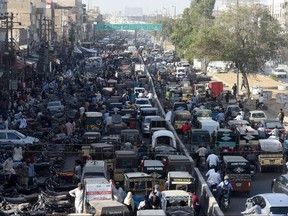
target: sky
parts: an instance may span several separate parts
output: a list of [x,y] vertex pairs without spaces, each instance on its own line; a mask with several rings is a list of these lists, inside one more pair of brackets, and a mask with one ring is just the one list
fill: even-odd
[[[151,14],[158,10],[162,12],[162,13],[166,13],[166,9],[162,8],[164,7],[171,13],[169,14],[174,14],[174,7],[171,6],[176,6],[176,12],[177,14],[181,14],[186,7],[190,7],[190,0],[82,0],[85,5],[89,6],[93,5],[95,6],[99,6],[100,8],[101,13],[105,13],[107,12],[109,13],[117,11],[124,11],[125,6],[128,7],[138,7],[142,8],[143,13],[146,14]],[[88,5],[88,1],[90,2]]]
[[[158,14],[165,13],[166,13],[166,9],[168,14],[173,15],[175,11],[175,7],[172,6],[176,6],[176,13],[178,14],[182,14],[183,10],[188,7],[190,7],[190,0],[82,0],[84,4],[86,4],[88,8],[93,8],[93,6],[99,6],[101,13],[112,13],[117,11],[121,11],[123,12],[125,7],[138,7],[142,8],[143,14],[148,14],[157,13],[158,10]],[[216,7],[217,7],[221,6],[221,2],[224,0],[216,0]],[[270,1],[274,1],[272,0],[258,0],[262,3],[265,4]],[[275,1],[275,3],[281,1],[285,1],[283,0],[273,0]]]

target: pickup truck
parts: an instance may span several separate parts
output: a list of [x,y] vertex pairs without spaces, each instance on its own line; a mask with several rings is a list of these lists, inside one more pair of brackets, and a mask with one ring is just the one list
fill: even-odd
[[272,69],[272,74],[276,76],[278,78],[286,78],[287,77],[287,73],[284,68],[277,68],[273,70]]

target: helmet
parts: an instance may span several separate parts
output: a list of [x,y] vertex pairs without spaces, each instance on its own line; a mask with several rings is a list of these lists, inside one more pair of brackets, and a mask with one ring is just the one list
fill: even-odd
[[229,180],[229,176],[227,175],[225,175],[224,178],[224,180]]

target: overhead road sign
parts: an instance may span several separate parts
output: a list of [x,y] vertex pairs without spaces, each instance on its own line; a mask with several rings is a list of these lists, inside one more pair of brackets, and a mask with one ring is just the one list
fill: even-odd
[[163,27],[163,25],[161,24],[95,24],[94,27],[94,29],[98,31],[105,30],[134,30],[139,31],[137,30],[155,31],[161,31]]

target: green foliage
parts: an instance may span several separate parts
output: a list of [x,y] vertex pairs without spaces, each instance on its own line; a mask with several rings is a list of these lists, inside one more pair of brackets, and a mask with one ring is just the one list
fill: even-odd
[[278,79],[276,75],[274,74],[270,74],[269,77],[274,80],[277,81],[278,81]]

